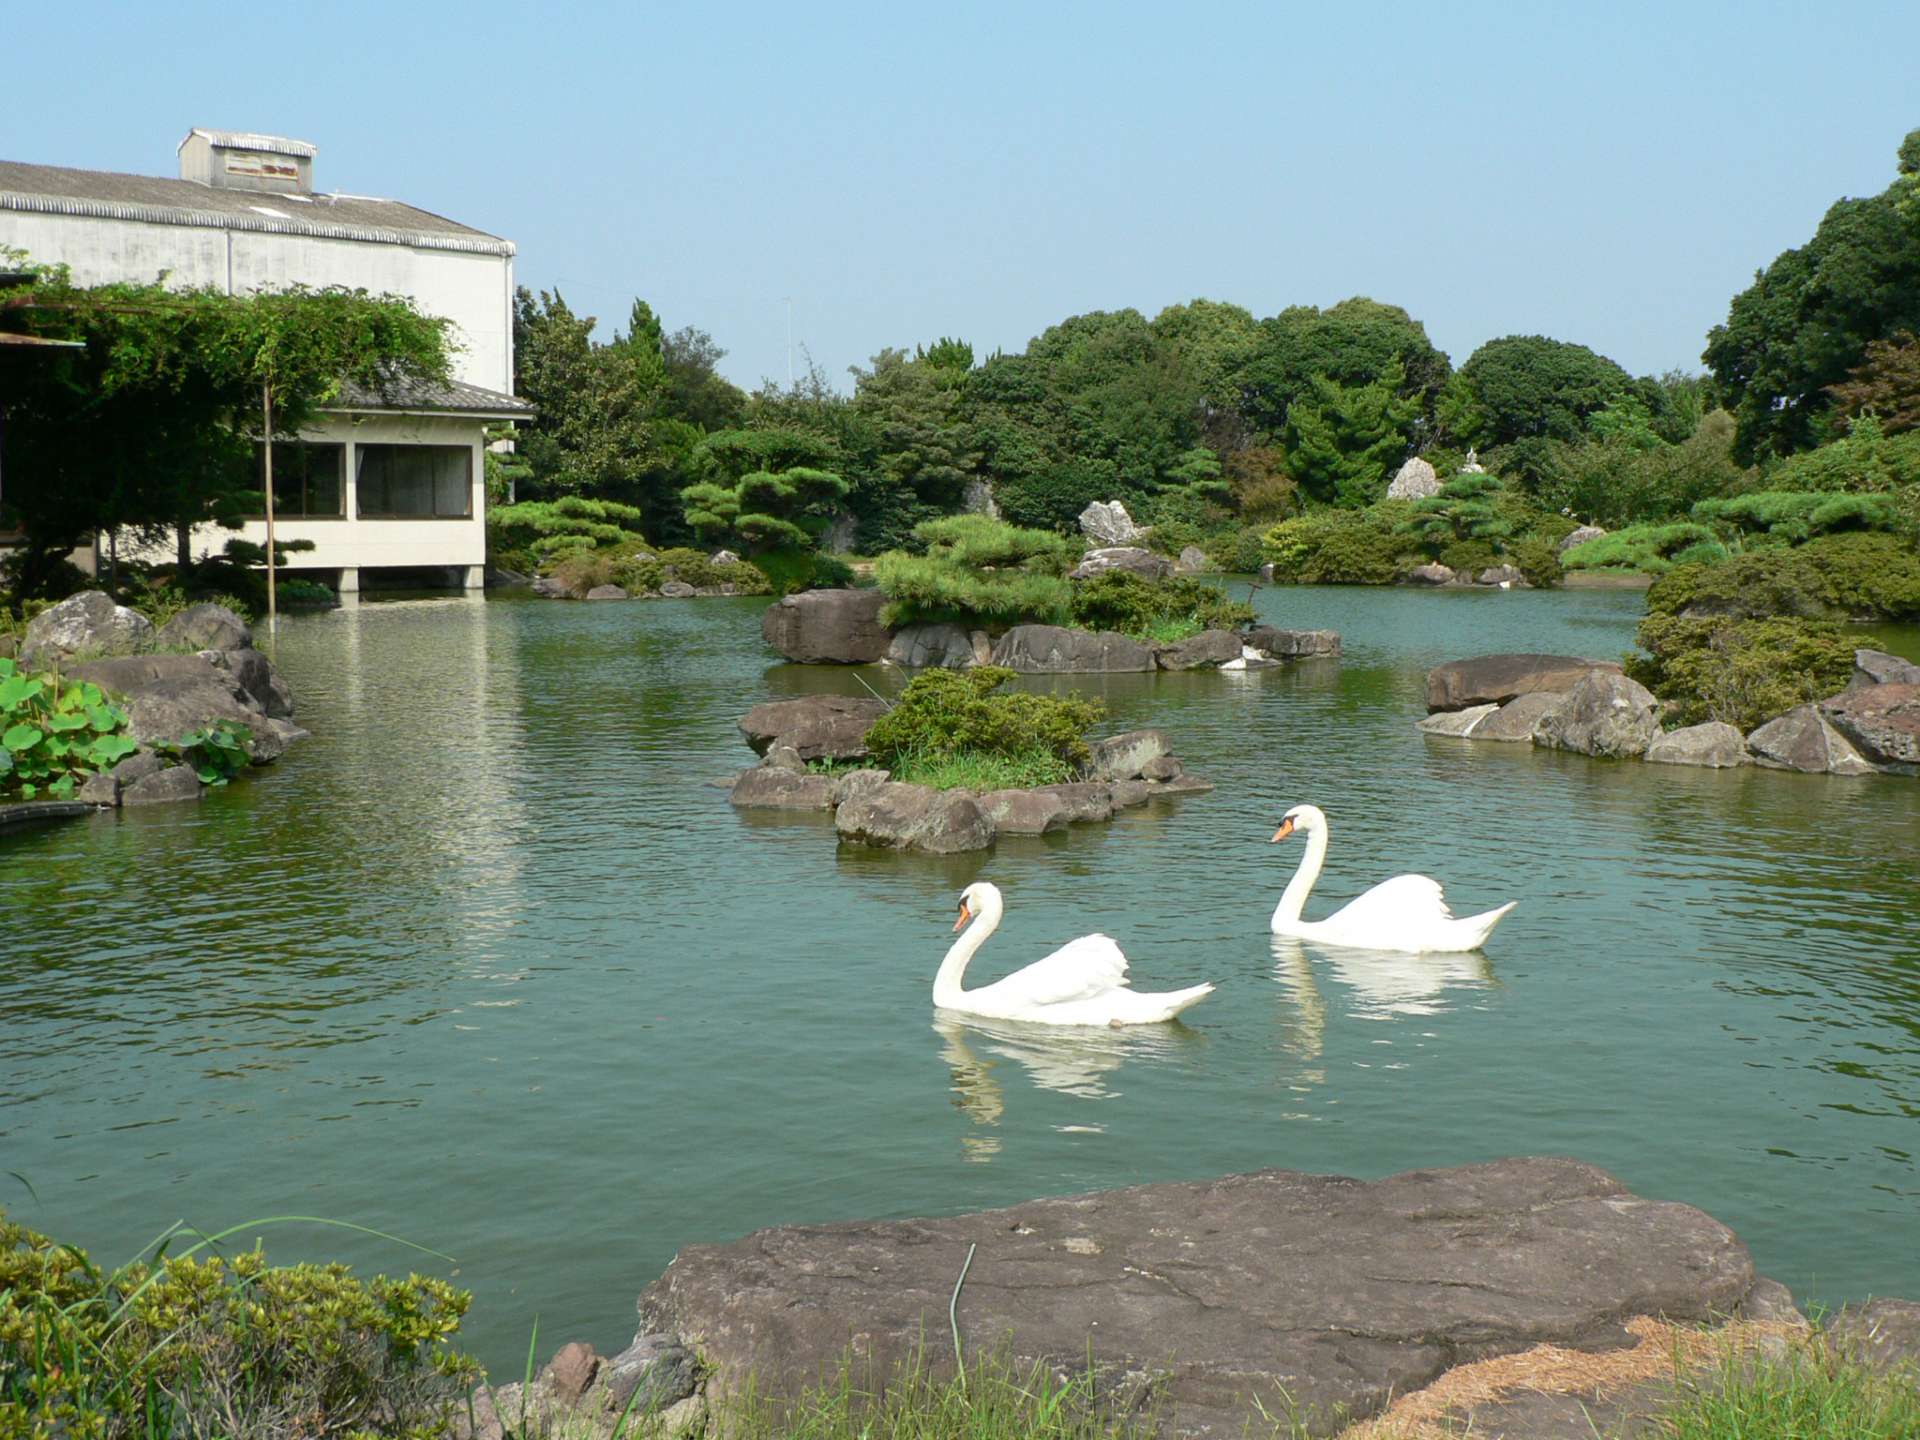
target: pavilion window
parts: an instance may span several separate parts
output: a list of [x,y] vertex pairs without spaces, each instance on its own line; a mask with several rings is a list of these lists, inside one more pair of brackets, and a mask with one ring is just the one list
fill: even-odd
[[364,518],[468,518],[472,512],[472,450],[468,446],[396,445],[364,444],[356,446],[357,513]]

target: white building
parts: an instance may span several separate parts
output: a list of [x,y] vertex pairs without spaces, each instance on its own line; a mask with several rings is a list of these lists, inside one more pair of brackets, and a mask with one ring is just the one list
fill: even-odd
[[[76,284],[155,283],[242,293],[264,289],[341,286],[407,297],[422,311],[453,322],[453,384],[408,388],[392,395],[350,392],[294,445],[275,445],[276,539],[314,542],[289,563],[354,593],[363,569],[445,569],[454,583],[478,589],[484,568],[484,431],[487,424],[531,417],[532,408],[512,396],[513,243],[400,202],[315,189],[313,144],[279,137],[195,128],[178,146],[180,177],[171,179],[0,161],[0,246],[25,251],[32,262],[66,264]],[[196,552],[218,552],[235,533],[212,525],[194,536]],[[244,538],[264,544],[264,516],[245,525]]]

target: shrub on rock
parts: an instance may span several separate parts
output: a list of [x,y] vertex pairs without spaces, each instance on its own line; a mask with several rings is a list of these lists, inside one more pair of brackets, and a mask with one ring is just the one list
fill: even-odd
[[1144,640],[1176,640],[1209,629],[1228,630],[1253,623],[1255,617],[1251,606],[1235,601],[1210,584],[1184,576],[1154,583],[1122,570],[1109,570],[1079,584],[1072,595],[1071,616],[1074,624],[1094,631],[1114,631]]
[[1080,542],[1049,531],[1024,529],[980,515],[964,514],[922,523],[912,532],[924,555],[891,550],[877,559],[873,573],[888,602],[882,618],[890,626],[943,622],[1000,627],[1030,621],[1055,621],[1064,618],[1072,590],[1064,575],[1081,557]]
[[1058,772],[1039,779],[1060,779],[1090,756],[1085,734],[1102,716],[1100,704],[1076,697],[1058,697],[1021,692],[995,693],[1014,673],[1001,666],[986,666],[967,671],[931,670],[914,677],[892,708],[869,728],[865,741],[875,763],[898,773],[918,761],[969,755],[1032,763]]
[[1686,725],[1720,720],[1746,731],[1797,706],[1824,698],[1844,688],[1852,674],[1854,642],[1836,623],[1783,617],[1749,619],[1724,616],[1690,617],[1650,613],[1635,635],[1646,655],[1629,657],[1627,672],[1665,702],[1667,719]]

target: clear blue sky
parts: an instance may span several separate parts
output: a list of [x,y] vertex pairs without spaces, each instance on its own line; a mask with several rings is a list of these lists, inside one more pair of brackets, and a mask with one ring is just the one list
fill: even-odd
[[796,339],[837,383],[879,348],[957,335],[989,354],[1076,312],[1133,306],[1147,314],[1197,295],[1240,303],[1259,315],[1362,293],[1409,309],[1457,364],[1489,337],[1538,332],[1591,345],[1637,373],[1696,367],[1706,332],[1760,265],[1807,237],[1834,198],[1884,189],[1903,133],[1920,125],[1920,6],[1896,3],[1332,4],[525,4],[432,2],[310,5],[86,4],[16,6],[1,29],[0,159],[168,175],[189,125],[265,130],[316,142],[318,186],[399,198],[515,240],[518,279],[621,326],[636,294],[671,328],[696,324],[730,352],[721,369],[744,386],[787,375],[787,296]]

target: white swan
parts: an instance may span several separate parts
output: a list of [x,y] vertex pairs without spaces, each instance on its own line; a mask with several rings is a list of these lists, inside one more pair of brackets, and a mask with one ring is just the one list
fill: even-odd
[[1396,952],[1457,952],[1480,948],[1498,923],[1518,902],[1511,902],[1473,917],[1455,918],[1446,904],[1441,884],[1423,875],[1402,875],[1376,885],[1324,920],[1309,923],[1300,917],[1324,862],[1329,839],[1326,815],[1314,805],[1300,805],[1287,812],[1273,838],[1276,843],[1297,832],[1308,840],[1303,860],[1272,915],[1272,933],[1335,945]]
[[933,984],[933,1002],[940,1009],[997,1019],[1020,1020],[1056,1025],[1121,1025],[1154,1023],[1171,1019],[1213,991],[1211,983],[1171,992],[1141,993],[1127,987],[1127,959],[1112,938],[1098,933],[1079,937],[1048,956],[992,984],[971,990],[962,989],[963,974],[974,954],[999,925],[1004,909],[1000,890],[989,882],[976,882],[962,891],[955,930],[966,930],[947,952]]

